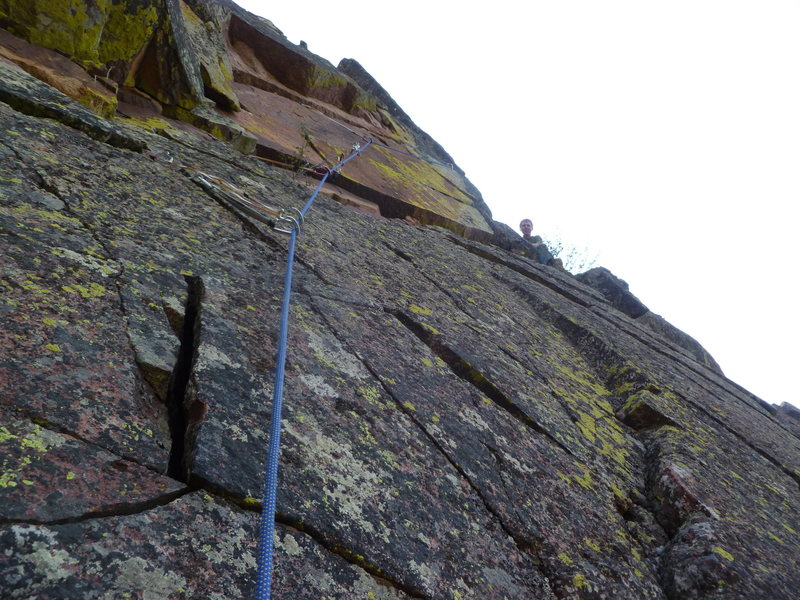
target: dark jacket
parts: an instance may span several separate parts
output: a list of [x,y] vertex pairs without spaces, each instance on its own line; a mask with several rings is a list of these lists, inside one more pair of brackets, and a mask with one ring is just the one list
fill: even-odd
[[[554,257],[545,244],[541,243],[543,238],[537,235],[529,238],[522,238],[526,245],[528,252],[525,253],[537,260],[540,264],[548,265],[553,261]],[[541,242],[538,246],[532,245],[537,242]]]

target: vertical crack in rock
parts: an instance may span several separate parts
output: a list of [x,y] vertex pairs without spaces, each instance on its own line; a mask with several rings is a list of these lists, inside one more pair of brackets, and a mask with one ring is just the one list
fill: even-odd
[[187,289],[187,298],[180,347],[176,364],[170,379],[167,400],[168,418],[172,441],[167,474],[173,478],[186,483],[189,475],[189,456],[193,448],[193,425],[201,418],[193,412],[194,404],[192,400],[193,391],[191,381],[199,343],[201,305],[204,289],[203,283],[200,277],[186,275]]
[[593,333],[559,312],[553,307],[517,285],[507,282],[515,292],[532,305],[538,314],[552,323],[564,336],[608,390],[612,392],[610,400],[616,412],[614,416],[626,427],[630,428],[631,435],[639,441],[640,449],[631,448],[633,462],[640,467],[639,484],[631,492],[627,501],[616,500],[616,507],[621,516],[629,523],[632,539],[646,551],[658,584],[666,594],[665,581],[665,567],[661,558],[661,551],[670,538],[670,533],[664,527],[664,515],[665,503],[657,503],[659,471],[663,465],[643,433],[664,426],[676,427],[676,423],[666,415],[656,411],[637,411],[634,417],[630,411],[626,412],[629,398],[641,392],[659,395],[663,392],[646,373],[634,367],[615,350]]
[[[717,539],[715,522],[721,518],[717,511],[705,500],[694,484],[691,471],[674,458],[663,440],[673,432],[685,431],[690,425],[681,418],[681,406],[689,406],[731,435],[739,439],[756,453],[785,471],[776,461],[755,447],[705,408],[673,392],[663,391],[646,372],[635,367],[597,335],[565,317],[551,311],[556,315],[552,320],[610,390],[615,390],[616,417],[632,430],[632,434],[642,446],[637,463],[642,467],[642,487],[645,497],[631,496],[632,503],[622,515],[632,525],[635,538],[644,548],[650,547],[650,560],[662,591],[668,600],[679,600],[688,594],[700,592],[706,577],[721,581],[733,576],[724,562],[714,558],[698,563],[697,549],[713,546]],[[674,406],[678,414],[672,414],[668,406]],[[671,405],[663,399],[669,394]],[[686,577],[687,565],[692,574]]]
[[[661,393],[659,386],[652,382],[648,376],[637,369],[625,368],[630,366],[622,356],[597,336],[569,320],[560,316],[554,322],[598,374],[610,389],[628,388],[629,392],[625,394],[625,398],[615,395],[616,403],[615,410],[621,408],[622,403],[635,393],[644,390],[657,394]],[[742,443],[779,469],[800,485],[800,476],[784,465],[776,458],[754,444],[724,420],[703,405],[689,398],[680,396],[683,403],[690,405],[727,432],[739,439]],[[667,417],[658,413],[666,420],[663,424],[652,423],[652,425],[661,426],[674,423]]]
[[574,456],[571,450],[563,445],[544,428],[528,415],[481,373],[476,370],[469,362],[441,341],[438,336],[427,330],[404,313],[396,310],[386,311],[393,316],[423,343],[429,347],[433,353],[445,362],[453,373],[466,382],[478,389],[497,405],[517,420],[537,433],[542,435],[570,456]]

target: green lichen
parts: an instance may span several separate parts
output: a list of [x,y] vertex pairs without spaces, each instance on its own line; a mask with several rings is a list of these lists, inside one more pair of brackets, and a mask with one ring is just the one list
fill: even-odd
[[81,95],[75,98],[79,103],[98,115],[105,119],[112,119],[116,112],[118,103],[116,96],[96,91],[90,88],[86,87]]
[[15,487],[18,485],[16,480],[17,478],[17,474],[9,471],[3,471],[0,475],[0,488],[4,488]]
[[784,543],[784,540],[771,532],[767,532],[768,536],[775,541],[782,544]]
[[421,321],[421,325],[427,329],[429,331],[435,335],[439,335],[441,332],[437,329],[429,324]]
[[[389,182],[403,187],[405,192],[409,195],[404,198],[409,203],[424,208],[431,209],[447,218],[459,220],[466,216],[462,209],[472,206],[473,200],[467,196],[453,183],[429,163],[412,159],[406,160],[400,159],[378,148],[378,151],[383,155],[378,158],[366,157],[371,166]],[[437,194],[432,195],[431,191],[444,195],[448,198],[442,201]]]
[[595,420],[588,414],[577,410],[578,415],[578,419],[575,424],[587,440],[592,443],[597,439],[597,430]]
[[577,466],[584,472],[582,476],[577,475],[573,475],[573,479],[580,485],[586,489],[591,490],[593,489],[591,470],[587,467],[579,463],[573,463]]
[[334,71],[314,65],[311,65],[305,75],[304,84],[305,88],[303,91],[309,95],[318,97],[323,89],[327,95],[333,90],[343,89],[348,86],[348,81]]
[[371,113],[375,113],[378,108],[378,102],[376,98],[370,94],[357,89],[349,109],[350,113],[356,113],[360,111],[363,111]]
[[[103,29],[102,36],[97,49],[98,61],[104,64],[114,61],[130,61],[141,52],[153,35],[159,19],[158,11],[155,5],[144,3],[137,10],[133,10],[125,3],[110,3],[107,20]],[[131,85],[131,81],[125,83]]]
[[0,425],[0,444],[9,441],[18,437],[10,432],[6,427]]
[[598,543],[593,540],[589,538],[584,538],[584,541],[587,547],[588,547],[594,551],[599,553],[600,551],[600,547]]
[[734,556],[722,548],[717,546],[711,550],[716,554],[724,558],[728,561],[733,562],[734,560]]
[[589,587],[589,584],[586,578],[583,574],[578,573],[573,576],[572,582],[575,587],[579,589],[584,589]]
[[424,306],[420,306],[412,303],[409,307],[409,311],[410,310],[416,314],[426,316],[432,314],[432,310]]
[[82,0],[10,0],[7,11],[15,32],[34,44],[60,51],[69,56],[90,65],[98,65],[98,56],[97,51],[111,0],[96,0],[90,4]]

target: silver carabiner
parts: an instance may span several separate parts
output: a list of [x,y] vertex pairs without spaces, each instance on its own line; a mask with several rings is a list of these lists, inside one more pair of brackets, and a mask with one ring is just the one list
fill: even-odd
[[287,215],[282,215],[277,219],[275,221],[274,230],[283,233],[291,234],[296,228],[299,233],[300,229],[300,222],[295,217]]

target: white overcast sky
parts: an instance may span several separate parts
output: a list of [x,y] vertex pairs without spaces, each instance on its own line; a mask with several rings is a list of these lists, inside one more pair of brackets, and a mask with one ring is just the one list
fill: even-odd
[[800,2],[771,0],[669,0],[549,0],[470,2],[408,0],[397,4],[358,0],[343,2],[238,0],[239,5],[272,21],[292,42],[307,41],[309,50],[337,65],[341,58],[356,58],[422,129],[442,144],[482,193],[496,220],[515,227],[523,217],[530,217],[542,237],[555,234],[599,257],[597,262],[628,282],[630,288],[649,308],[697,339],[717,360],[728,377],[770,403],[800,404],[800,388],[793,380],[800,361],[800,321],[797,298],[800,153]]

